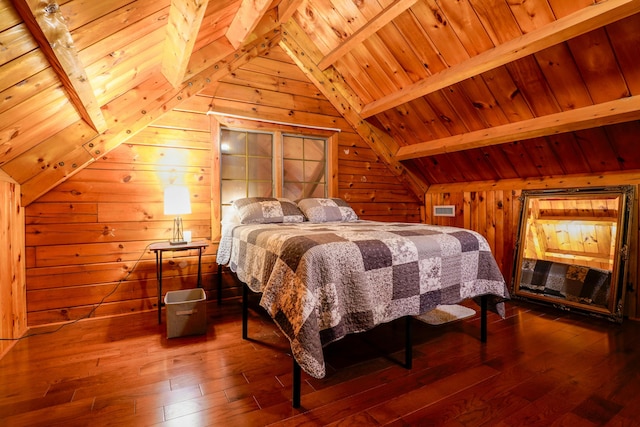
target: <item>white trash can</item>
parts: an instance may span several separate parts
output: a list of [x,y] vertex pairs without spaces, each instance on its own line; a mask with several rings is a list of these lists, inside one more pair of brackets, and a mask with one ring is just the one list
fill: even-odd
[[176,291],[170,291],[166,293],[164,299],[166,310],[167,338],[171,338],[184,336],[205,334],[207,329],[206,302],[206,294],[203,288],[196,288]]

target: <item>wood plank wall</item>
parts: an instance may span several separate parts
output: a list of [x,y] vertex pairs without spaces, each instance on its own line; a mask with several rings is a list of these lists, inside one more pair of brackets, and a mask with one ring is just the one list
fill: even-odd
[[[209,129],[210,119],[204,114],[185,114],[181,112],[171,112],[130,140],[44,195],[26,208],[27,292],[28,321],[30,326],[78,319],[87,315],[107,316],[154,309],[156,305],[156,290],[155,255],[146,248],[150,243],[169,240],[174,219],[163,213],[163,189],[170,183],[189,186],[193,213],[184,217],[184,230],[192,230],[193,240],[209,239],[211,232],[210,212],[211,198],[211,135]],[[195,287],[197,267],[195,251],[164,254],[164,291]],[[203,260],[203,279],[210,281],[215,270],[214,259],[215,248],[210,245]],[[106,296],[104,303],[92,313],[93,308]]]
[[23,249],[24,251],[24,212],[20,203],[20,186],[14,182],[4,173],[0,171],[0,246],[2,250],[0,254],[0,339],[0,359],[12,347],[15,342],[10,340],[21,337],[27,330],[26,293],[25,267]]
[[[430,188],[425,199],[425,214],[427,223],[457,226],[478,231],[486,237],[494,255],[511,291],[513,290],[512,275],[513,271],[514,249],[517,238],[520,209],[521,204],[519,198],[523,190],[624,185],[636,185],[636,198],[633,219],[632,217],[628,281],[632,290],[627,292],[625,304],[625,314],[632,318],[639,318],[640,296],[638,291],[640,272],[638,261],[638,243],[640,236],[638,221],[640,214],[640,207],[638,201],[638,192],[640,188],[640,174],[636,172],[602,174],[598,176],[569,175],[561,178],[545,178],[528,181],[520,180],[507,180],[495,182],[483,182],[435,185]],[[456,217],[433,217],[433,209],[434,205],[456,205]]]
[[[262,58],[258,64],[250,63],[219,86],[221,92],[198,96],[166,115],[119,147],[44,195],[26,208],[27,295],[28,323],[32,326],[73,320],[86,316],[111,316],[156,309],[157,286],[154,255],[146,248],[149,243],[169,239],[172,221],[164,215],[162,206],[163,188],[171,179],[184,180],[191,190],[193,214],[184,216],[185,229],[193,231],[194,239],[211,239],[220,223],[212,219],[216,201],[212,199],[218,168],[212,144],[217,144],[214,117],[206,114],[210,104],[220,112],[250,114],[275,122],[293,122],[338,128],[338,194],[350,202],[363,219],[420,222],[421,204],[390,172],[361,138],[354,133],[328,102],[320,97],[301,72],[285,77],[282,72],[290,69],[285,60]],[[163,291],[195,287],[196,257],[177,252],[165,258]],[[217,267],[215,263],[216,242],[215,238],[203,257],[203,282],[210,298],[215,298]],[[237,283],[225,274],[223,297],[232,297],[240,294]],[[103,297],[106,301],[92,312]],[[250,84],[261,88],[246,89]]]
[[241,67],[214,87],[205,89],[200,95],[212,97],[209,101],[211,110],[227,115],[260,118],[275,122],[295,123],[310,126],[338,129],[338,195],[351,203],[359,216],[384,221],[392,221],[400,219],[411,222],[421,221],[420,202],[394,176],[369,147],[313,85],[280,47],[275,47],[266,54]]
[[[401,185],[368,146],[288,60],[275,50],[266,57],[257,58],[211,89],[210,93],[202,93],[138,134],[129,141],[43,196],[26,209],[26,253],[28,324],[38,325],[76,319],[89,314],[105,295],[109,295],[93,315],[108,316],[155,309],[156,293],[155,260],[146,247],[151,242],[168,239],[172,221],[162,213],[162,188],[172,179],[183,179],[191,189],[195,212],[185,219],[185,228],[193,231],[195,239],[210,239],[219,224],[211,220],[215,203],[212,199],[218,168],[212,148],[217,142],[212,117],[205,114],[209,107],[218,113],[259,118],[273,122],[291,122],[339,129],[337,156],[338,195],[349,201],[363,219],[418,222],[422,214],[429,223],[456,225],[476,230],[487,237],[505,277],[510,281],[519,209],[518,197],[523,189],[638,183],[638,174],[616,174],[527,181],[513,180],[498,183],[472,183],[431,186],[423,205]],[[165,291],[191,287],[195,284],[195,257],[177,253],[165,261]],[[213,298],[216,278],[215,238],[203,259],[205,287]],[[435,204],[455,204],[458,215],[454,218],[434,218],[431,213]],[[238,295],[237,283],[225,277],[224,298]],[[632,281],[637,289],[637,243],[632,252]],[[628,297],[627,306],[634,314],[638,299],[636,291]],[[109,294],[122,278],[126,278],[113,294]],[[637,220],[633,229],[638,236]]]

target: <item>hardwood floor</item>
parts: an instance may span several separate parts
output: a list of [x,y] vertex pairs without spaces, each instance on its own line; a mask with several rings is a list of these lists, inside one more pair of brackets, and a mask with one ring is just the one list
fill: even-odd
[[[210,425],[243,426],[263,425],[470,426],[625,426],[640,425],[640,322],[626,321],[623,325],[517,302],[508,303],[508,317],[503,320],[490,313],[488,344],[482,345],[479,340],[479,317],[439,327],[414,322],[414,361],[412,370],[403,369],[403,322],[385,325],[367,333],[350,336],[325,348],[328,375],[319,381],[303,373],[302,408],[291,408],[291,361],[288,344],[274,324],[259,310],[250,311],[249,340],[241,340],[240,301],[225,301],[222,307],[208,305],[208,335],[166,339],[166,324],[158,325],[156,311],[109,319],[83,321],[50,334],[35,336],[20,341],[0,362],[0,426],[201,426]],[[31,332],[48,331],[44,327]]]

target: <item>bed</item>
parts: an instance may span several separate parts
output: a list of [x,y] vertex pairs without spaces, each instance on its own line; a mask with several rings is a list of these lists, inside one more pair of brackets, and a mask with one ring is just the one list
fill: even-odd
[[[301,202],[302,218],[289,204],[271,209],[263,205],[257,208],[257,221],[246,220],[253,215],[245,215],[241,223],[225,224],[218,252],[217,264],[227,265],[250,290],[261,294],[260,303],[289,340],[295,363],[311,376],[321,378],[325,376],[323,347],[351,333],[366,331],[380,324],[404,317],[420,315],[442,304],[453,304],[464,300],[485,298],[489,308],[504,316],[504,302],[509,296],[504,279],[485,239],[478,233],[460,228],[408,223],[391,223],[360,220],[341,199],[315,199],[309,203]],[[309,206],[318,208],[317,203],[335,204],[339,206],[322,205],[314,212]],[[329,207],[336,208],[332,214]]]

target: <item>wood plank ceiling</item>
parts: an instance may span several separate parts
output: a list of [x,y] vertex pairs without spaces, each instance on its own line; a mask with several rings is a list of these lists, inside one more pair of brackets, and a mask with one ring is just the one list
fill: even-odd
[[518,0],[104,0],[0,0],[0,168],[21,185],[25,205],[123,142],[168,111],[227,76],[238,67],[274,49],[282,49],[389,166],[420,196],[430,184],[595,173],[640,169],[640,150],[636,139],[640,129],[640,60],[635,50],[640,43],[640,0]]

